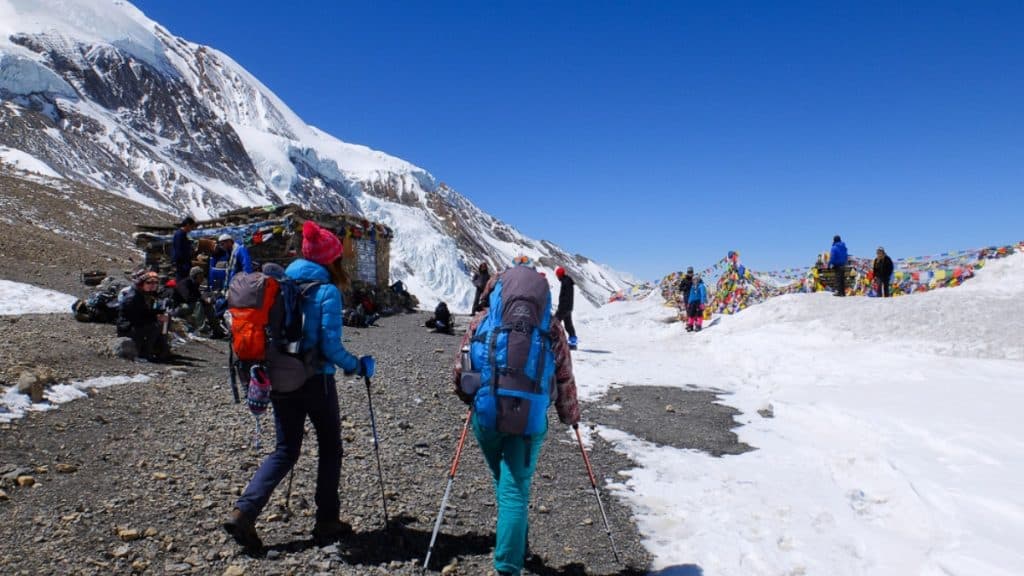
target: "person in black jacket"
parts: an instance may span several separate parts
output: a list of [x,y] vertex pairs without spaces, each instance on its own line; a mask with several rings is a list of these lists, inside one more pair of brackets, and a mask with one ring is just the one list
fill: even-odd
[[683,314],[685,315],[688,307],[689,292],[693,284],[693,278],[694,272],[692,266],[687,268],[685,276],[683,277],[678,286],[678,297],[681,298]]
[[572,320],[572,314],[574,302],[574,281],[566,272],[564,268],[560,266],[556,268],[556,276],[561,283],[559,294],[558,307],[555,315],[556,319],[561,320],[568,336],[568,342],[571,349],[576,349],[577,345],[577,335]]
[[171,257],[175,271],[175,280],[180,281],[188,277],[191,266],[193,254],[193,247],[188,235],[195,226],[195,221],[191,216],[187,216],[181,222],[173,237],[171,251]]
[[487,262],[481,262],[477,270],[472,277],[472,282],[475,288],[475,292],[472,309],[473,314],[483,309],[488,307],[486,302],[482,301],[482,293],[490,278],[489,268]]
[[436,307],[432,318],[426,321],[426,327],[434,329],[437,332],[449,334],[454,334],[454,326],[452,321],[451,314],[446,303],[442,301]]
[[159,296],[160,281],[156,271],[141,271],[134,276],[133,288],[126,296],[121,305],[117,322],[117,335],[130,337],[136,344],[139,357],[151,361],[166,361],[170,356],[170,350],[164,327],[169,320],[165,302]]
[[879,285],[879,295],[883,297],[891,297],[891,293],[890,284],[894,268],[893,261],[886,253],[883,247],[879,247],[876,252],[876,257],[873,263],[873,274]]

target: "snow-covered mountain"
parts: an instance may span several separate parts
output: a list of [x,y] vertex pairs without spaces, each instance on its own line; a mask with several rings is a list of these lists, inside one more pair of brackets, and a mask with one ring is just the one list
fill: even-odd
[[469,274],[481,260],[503,269],[515,254],[528,254],[548,273],[560,264],[577,280],[580,305],[600,305],[611,292],[632,284],[632,278],[579,255],[571,255],[550,242],[533,240],[479,209],[469,200],[422,169],[385,153],[342,141],[303,122],[287,105],[231,58],[213,48],[192,43],[175,36],[123,0],[0,0],[0,158],[45,166],[62,177],[95,186],[177,215],[189,213],[201,218],[242,206],[295,202],[317,210],[355,212],[388,225],[397,231],[392,246],[392,278],[403,280],[426,306],[443,299],[456,310],[468,310],[473,291]]

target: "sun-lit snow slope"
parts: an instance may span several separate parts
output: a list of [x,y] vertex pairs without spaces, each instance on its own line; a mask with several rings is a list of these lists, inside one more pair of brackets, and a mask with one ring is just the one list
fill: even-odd
[[[687,334],[679,323],[664,323],[674,312],[661,306],[660,297],[611,305],[577,320],[582,349],[608,350],[610,354],[575,354],[578,381],[585,397],[594,398],[613,383],[632,385],[699,386],[728,391],[721,401],[740,410],[738,438],[758,449],[742,455],[716,458],[697,452],[652,445],[618,431],[602,428],[599,432],[639,464],[612,488],[633,507],[658,568],[695,563],[708,575],[826,574],[831,575],[1019,575],[1024,564],[1024,490],[1024,420],[1019,415],[1024,402],[1024,254],[989,264],[964,286],[892,299],[838,298],[822,293],[775,298],[736,316],[724,317],[701,333]],[[771,406],[775,417],[761,417],[756,411]]]

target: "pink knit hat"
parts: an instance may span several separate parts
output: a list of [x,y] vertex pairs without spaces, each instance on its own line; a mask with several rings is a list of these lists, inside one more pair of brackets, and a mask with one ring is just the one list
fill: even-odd
[[331,231],[322,228],[312,221],[306,221],[303,225],[303,231],[302,254],[305,259],[327,266],[342,255],[343,250],[342,243]]

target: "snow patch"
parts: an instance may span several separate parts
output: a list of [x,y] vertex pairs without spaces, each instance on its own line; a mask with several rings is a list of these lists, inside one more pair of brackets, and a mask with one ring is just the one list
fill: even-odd
[[139,374],[134,376],[107,376],[55,385],[47,389],[44,393],[45,402],[33,404],[27,396],[17,392],[16,386],[8,388],[0,398],[0,422],[8,422],[22,417],[28,412],[38,412],[51,410],[56,408],[60,405],[76,399],[88,397],[87,390],[104,388],[129,383],[148,383],[152,378],[148,375]]
[[61,179],[63,177],[46,163],[31,155],[20,150],[9,148],[4,146],[0,146],[0,162],[11,165],[15,168],[25,172],[29,172],[53,178]]
[[36,313],[71,313],[71,305],[76,301],[75,297],[67,294],[26,284],[4,280],[0,280],[0,315],[16,315]]

